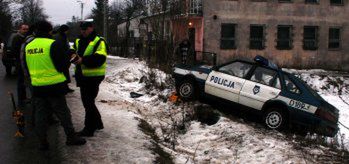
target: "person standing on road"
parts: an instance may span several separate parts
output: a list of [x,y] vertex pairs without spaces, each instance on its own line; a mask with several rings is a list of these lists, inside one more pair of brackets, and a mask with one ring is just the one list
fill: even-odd
[[81,35],[75,42],[73,47],[76,52],[77,56],[71,60],[76,66],[75,79],[76,77],[77,86],[80,87],[81,97],[85,111],[85,127],[78,133],[80,136],[84,136],[89,137],[93,136],[95,131],[104,128],[101,116],[95,104],[95,100],[98,94],[99,90],[99,86],[105,77],[106,67],[107,50],[107,46],[105,40],[96,34],[92,22],[82,22],[80,25],[81,31]]
[[4,44],[2,38],[0,38],[0,55],[2,58],[4,51]]
[[51,38],[52,26],[48,21],[40,21],[36,23],[35,38],[25,46],[25,53],[23,57],[26,62],[24,67],[26,72],[28,72],[33,89],[34,103],[36,112],[35,113],[35,129],[40,142],[40,150],[49,150],[49,144],[47,140],[47,119],[54,113],[59,119],[67,137],[66,145],[82,145],[86,143],[86,140],[77,136],[73,126],[70,110],[67,105],[65,97],[66,91],[66,85],[65,81],[66,79],[63,73],[67,68],[69,64],[61,56],[64,52],[62,46],[57,42]]
[[16,68],[18,76],[17,83],[17,90],[18,104],[20,108],[23,108],[25,105],[25,101],[27,98],[26,89],[25,85],[24,78],[23,70],[21,69],[20,56],[21,46],[24,42],[27,34],[29,30],[29,26],[26,24],[21,24],[17,33],[14,37],[11,44],[11,53],[13,53],[15,57],[16,61]]
[[[67,60],[67,63],[69,63],[69,59],[70,59],[72,54],[70,50],[71,50],[70,48],[69,41],[67,35],[69,31],[69,26],[64,24],[65,25],[62,25],[58,28],[57,33],[58,34],[54,35],[54,39],[62,45],[63,45],[63,49],[65,53],[63,54],[63,58]],[[66,79],[67,87],[67,91],[69,92],[73,92],[74,90],[70,89],[68,85],[71,81],[69,70],[70,65],[69,65],[68,69],[63,72],[67,80]]]

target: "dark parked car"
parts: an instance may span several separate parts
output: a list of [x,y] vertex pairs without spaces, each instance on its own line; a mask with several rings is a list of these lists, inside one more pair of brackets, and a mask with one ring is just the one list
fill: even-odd
[[239,104],[258,111],[263,114],[263,121],[266,126],[271,129],[280,129],[288,127],[291,123],[300,124],[317,133],[324,135],[333,137],[338,131],[338,126],[339,110],[327,102],[305,83],[300,79],[293,75],[284,71],[261,56],[257,56],[253,62],[241,60],[236,60],[217,66],[200,65],[191,67],[186,65],[176,65],[173,74],[176,81],[176,87],[180,97],[185,100],[193,99],[202,96],[235,104]]

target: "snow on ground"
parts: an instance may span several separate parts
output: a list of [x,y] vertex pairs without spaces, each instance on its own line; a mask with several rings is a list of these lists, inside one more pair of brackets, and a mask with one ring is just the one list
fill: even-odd
[[[89,138],[86,146],[65,149],[66,163],[153,163],[156,155],[149,150],[151,139],[139,130],[137,118],[145,120],[155,129],[155,133],[159,138],[159,144],[161,148],[172,155],[175,163],[318,163],[320,156],[329,156],[329,148],[321,146],[304,147],[295,138],[275,131],[270,131],[253,124],[245,122],[241,119],[231,119],[221,115],[217,123],[210,126],[199,122],[194,119],[190,119],[193,114],[193,109],[199,102],[174,104],[166,99],[175,90],[171,87],[160,90],[152,88],[153,85],[170,85],[165,79],[169,77],[161,71],[148,68],[144,62],[116,57],[109,57],[107,75],[105,81],[101,84],[100,93],[97,99],[99,108],[106,128],[96,133],[96,137]],[[324,80],[312,75],[304,75],[307,81],[318,87],[321,94],[325,99],[340,109],[341,116],[340,121],[344,124],[348,124],[348,106],[337,96],[339,91],[331,87],[325,90],[320,87],[326,84]],[[74,122],[78,130],[82,129],[84,112],[77,88],[75,92],[67,97],[72,111]],[[156,75],[154,79],[150,79],[150,83],[141,82],[146,74]],[[130,92],[136,92],[144,95],[138,98],[130,98]],[[343,100],[348,100],[348,93],[342,93]],[[341,126],[341,132],[349,136],[347,132]],[[186,130],[181,133],[182,124]],[[323,159],[323,162],[328,162],[328,159]],[[348,138],[344,141],[348,144]],[[346,78],[345,85],[348,82]]]
[[[149,137],[139,130],[138,125],[139,123],[137,118],[142,117],[128,109],[133,107],[126,103],[120,98],[115,98],[115,94],[110,94],[109,91],[102,87],[97,100],[97,106],[102,116],[104,124],[104,129],[96,132],[94,137],[87,138],[87,144],[83,146],[70,147],[62,146],[64,163],[118,163],[137,163],[141,164],[148,163],[152,163],[155,159],[155,157],[149,149],[151,145]],[[80,97],[80,93],[78,88],[72,87],[76,91],[67,95],[67,101],[72,113],[73,122],[77,131],[81,130],[83,128],[85,112]],[[60,141],[65,142],[65,136],[61,127],[60,132]],[[113,103],[104,103],[99,100],[107,100]],[[64,143],[59,144],[64,146]]]

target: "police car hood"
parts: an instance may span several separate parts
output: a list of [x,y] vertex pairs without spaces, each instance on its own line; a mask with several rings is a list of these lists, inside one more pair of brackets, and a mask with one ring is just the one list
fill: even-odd
[[192,66],[183,64],[177,64],[179,65],[175,65],[175,69],[176,68],[184,69],[190,71],[195,71],[203,73],[208,74],[212,71],[213,66],[207,65],[196,65]]

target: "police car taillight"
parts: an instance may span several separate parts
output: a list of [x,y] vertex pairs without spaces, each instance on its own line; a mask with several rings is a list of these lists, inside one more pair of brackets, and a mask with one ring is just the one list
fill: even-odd
[[328,121],[335,122],[337,122],[337,120],[335,116],[329,112],[321,108],[318,108],[315,113],[315,115],[317,115],[319,117]]

